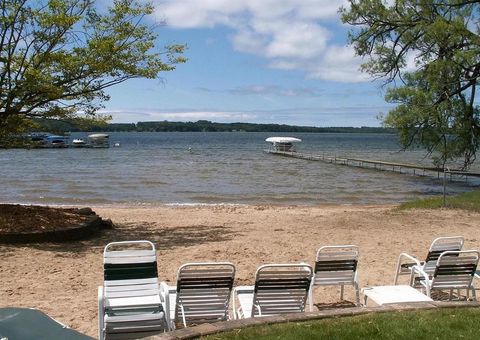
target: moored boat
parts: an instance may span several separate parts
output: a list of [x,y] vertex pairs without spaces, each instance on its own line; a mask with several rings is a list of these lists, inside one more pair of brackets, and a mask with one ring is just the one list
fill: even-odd
[[88,146],[85,140],[83,139],[74,139],[73,138],[71,146],[72,145],[74,147],[86,147]]
[[88,137],[89,145],[94,148],[108,148],[110,147],[109,142],[109,136],[108,134],[100,133],[95,133],[97,134],[92,134],[88,135]]
[[291,137],[270,137],[265,140],[265,141],[271,143],[272,143],[272,147],[273,151],[290,152],[294,152],[296,151],[293,143],[297,143],[302,141],[303,140],[297,138]]
[[51,148],[64,148],[68,147],[68,138],[69,137],[65,136],[49,135],[51,136],[47,136],[45,140],[44,147]]

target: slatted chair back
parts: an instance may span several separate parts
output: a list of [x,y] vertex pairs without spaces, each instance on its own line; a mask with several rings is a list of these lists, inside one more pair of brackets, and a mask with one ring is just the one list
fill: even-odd
[[431,289],[460,289],[464,288],[466,289],[471,288],[472,283],[479,260],[480,254],[477,250],[469,250],[467,251],[447,251],[441,254],[437,260],[435,269],[431,283]]
[[105,248],[104,253],[104,276],[105,296],[108,298],[131,297],[147,296],[159,293],[158,282],[158,276],[156,254],[155,246],[150,241],[125,241],[109,243]]
[[[425,263],[428,264],[433,263],[431,264],[435,264],[441,254],[447,251],[461,251],[463,247],[464,243],[464,238],[461,236],[455,236],[451,237],[440,237],[435,239],[432,243],[426,257]],[[457,256],[455,252],[447,256]]]
[[104,287],[99,287],[99,339],[133,339],[153,335],[169,329],[169,325],[166,319],[165,311],[160,298],[160,292],[157,268],[156,253],[153,243],[146,241],[109,242],[104,251]]
[[177,278],[175,320],[177,327],[182,325],[186,327],[203,323],[227,320],[228,316],[229,303],[235,275],[235,267],[232,263],[224,262],[216,263],[191,263],[183,265],[178,269]]
[[355,281],[357,273],[357,267],[359,255],[359,250],[358,246],[352,245],[341,245],[337,246],[324,246],[318,249],[316,259],[314,271],[314,285],[352,285]]
[[311,266],[304,264],[274,264],[270,265],[264,265],[259,267],[256,273],[256,279],[254,288],[253,305],[251,317],[274,315],[296,312],[304,312],[307,296],[309,291],[313,273]]

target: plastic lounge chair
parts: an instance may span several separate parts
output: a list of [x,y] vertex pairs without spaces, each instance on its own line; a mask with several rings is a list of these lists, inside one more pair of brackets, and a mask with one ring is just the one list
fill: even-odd
[[449,290],[449,299],[452,299],[453,289],[459,290],[465,288],[467,300],[471,289],[473,299],[476,300],[475,289],[472,282],[476,271],[480,255],[480,252],[475,250],[467,250],[465,251],[446,251],[439,256],[436,262],[433,274],[427,273],[422,266],[414,266],[412,269],[412,276],[417,275],[423,278],[419,282],[425,290],[428,297],[431,297],[431,290]]
[[163,285],[161,291],[162,297],[169,307],[169,322],[171,319],[171,327],[180,328],[219,321],[224,321],[228,319],[229,303],[235,275],[235,267],[232,263],[224,262],[218,262],[214,263],[190,263],[182,265],[177,272],[177,285],[165,289]]
[[397,284],[399,276],[404,275],[409,275],[411,279],[410,285],[419,287],[418,279],[411,275],[413,266],[419,266],[430,275],[432,274],[435,268],[436,262],[440,255],[441,254],[446,251],[461,251],[464,244],[464,238],[461,236],[455,236],[451,237],[441,237],[434,239],[430,247],[424,262],[422,262],[413,256],[406,253],[401,253],[398,258],[394,281],[394,285]]
[[[304,312],[313,272],[312,267],[304,263],[298,264],[275,264],[263,265],[258,268],[256,272],[255,286],[239,286],[234,289],[233,309],[235,319],[253,317],[268,316],[289,313]],[[237,310],[235,300],[239,300],[239,306]]]
[[88,340],[92,338],[67,327],[39,310],[31,308],[17,308],[10,307],[6,308],[0,308],[0,339],[43,340],[60,339],[65,340]]
[[314,286],[340,286],[340,297],[343,301],[344,289],[344,285],[352,285],[355,291],[355,302],[358,307],[360,303],[359,286],[357,268],[359,254],[359,250],[358,246],[352,245],[339,245],[337,246],[324,246],[318,249],[316,259],[313,278],[309,294],[309,303],[310,311],[313,311],[313,292]]
[[104,286],[98,287],[99,339],[130,338],[139,338],[169,330],[169,326],[166,320],[165,309],[160,299],[160,292],[157,269],[155,245],[148,241],[126,241],[109,243],[104,249]]

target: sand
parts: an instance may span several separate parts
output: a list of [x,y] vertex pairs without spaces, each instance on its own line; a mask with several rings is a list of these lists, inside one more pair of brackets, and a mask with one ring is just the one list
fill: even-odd
[[[176,270],[182,263],[200,261],[232,261],[237,267],[236,284],[253,284],[255,270],[260,264],[304,261],[313,265],[316,250],[320,245],[339,244],[357,244],[360,248],[359,274],[361,286],[392,284],[396,261],[399,253],[405,252],[424,257],[433,237],[461,235],[466,237],[465,249],[480,249],[480,214],[456,210],[442,210],[397,212],[390,206],[336,206],[300,207],[245,206],[167,207],[99,207],[93,209],[102,217],[112,219],[117,226],[116,230],[106,231],[96,239],[72,244],[39,244],[0,246],[0,306],[35,307],[73,328],[92,336],[97,335],[97,286],[102,285],[102,252],[105,245],[111,241],[145,239],[153,241],[158,249],[158,267],[160,278],[171,284],[175,282]],[[339,288],[323,288],[316,291],[315,302],[327,306],[339,303]],[[352,289],[346,288],[346,300],[353,301]]]

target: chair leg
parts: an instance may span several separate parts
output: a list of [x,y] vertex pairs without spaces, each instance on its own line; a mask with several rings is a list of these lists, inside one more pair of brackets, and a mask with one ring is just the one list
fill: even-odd
[[344,296],[344,285],[341,285],[341,296],[340,297],[343,302]]
[[356,305],[358,306],[362,305],[360,303],[360,299],[359,284],[356,282],[354,282],[354,286],[356,299]]
[[476,293],[475,288],[474,286],[471,286],[472,294],[472,299],[473,301],[477,301],[476,297]]
[[182,316],[183,325],[186,329],[187,325],[186,318],[184,309],[183,304],[182,305],[180,301],[179,300]]
[[309,290],[308,297],[309,307],[309,311],[312,312],[313,310],[313,285],[312,285]]
[[450,289],[449,292],[449,301],[453,300],[452,299],[453,293],[453,289]]
[[409,285],[413,287],[414,286],[413,282],[414,284],[414,274],[413,269],[410,274]]
[[167,321],[166,313],[168,313],[164,311],[164,316],[163,320],[164,328],[164,333],[167,332],[169,332],[171,330],[170,327],[171,326],[168,320]]

